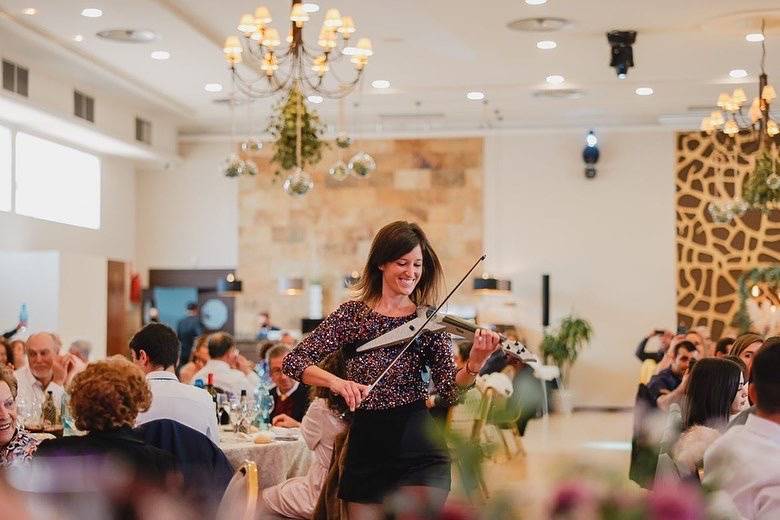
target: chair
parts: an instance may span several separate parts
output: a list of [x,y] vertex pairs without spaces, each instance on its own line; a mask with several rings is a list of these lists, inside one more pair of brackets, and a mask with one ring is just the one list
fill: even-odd
[[260,485],[257,467],[255,463],[250,461],[245,461],[232,477],[222,498],[216,516],[217,520],[255,520],[260,493]]
[[650,359],[646,359],[641,366],[640,372],[639,383],[647,385],[652,377],[655,375],[658,363],[654,360]]
[[647,430],[649,419],[658,410],[656,402],[648,388],[645,384],[639,383],[635,399],[632,445],[629,473],[629,478],[642,487],[648,487],[654,479],[658,462],[659,448],[656,442],[652,439]]
[[221,449],[203,434],[185,425],[169,419],[159,419],[139,426],[135,430],[143,439],[148,444],[169,452],[174,455],[179,470],[184,478],[185,489],[192,499],[210,508],[215,508],[233,476],[233,467]]

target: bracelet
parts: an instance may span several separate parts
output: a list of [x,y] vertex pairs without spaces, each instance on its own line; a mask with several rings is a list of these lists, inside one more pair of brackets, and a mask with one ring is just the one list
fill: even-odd
[[479,370],[475,372],[470,370],[469,365],[469,361],[471,360],[467,360],[464,366],[465,369],[467,373],[474,376],[478,376],[479,374]]

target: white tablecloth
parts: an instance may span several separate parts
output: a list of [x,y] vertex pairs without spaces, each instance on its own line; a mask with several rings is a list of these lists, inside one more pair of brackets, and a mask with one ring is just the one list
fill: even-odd
[[302,439],[292,441],[276,440],[268,444],[255,444],[250,440],[245,440],[235,434],[227,433],[221,433],[219,445],[236,470],[246,459],[252,461],[257,464],[261,489],[266,488],[277,484],[289,478],[306,474],[311,461],[311,452]]

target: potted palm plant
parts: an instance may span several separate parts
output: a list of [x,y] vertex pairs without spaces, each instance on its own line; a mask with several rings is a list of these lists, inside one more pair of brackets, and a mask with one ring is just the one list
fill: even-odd
[[562,319],[558,329],[545,333],[540,348],[545,364],[553,364],[558,367],[560,372],[559,387],[557,393],[557,397],[552,400],[558,404],[557,409],[567,413],[572,411],[572,397],[568,389],[568,381],[571,369],[582,349],[590,342],[593,332],[592,325],[586,320],[573,315],[568,315]]

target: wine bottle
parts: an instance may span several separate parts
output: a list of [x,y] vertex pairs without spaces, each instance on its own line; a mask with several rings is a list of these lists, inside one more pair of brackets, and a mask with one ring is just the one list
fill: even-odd
[[44,430],[53,429],[58,425],[58,415],[57,408],[54,403],[52,391],[47,391],[47,395],[44,403],[42,409],[43,424]]

